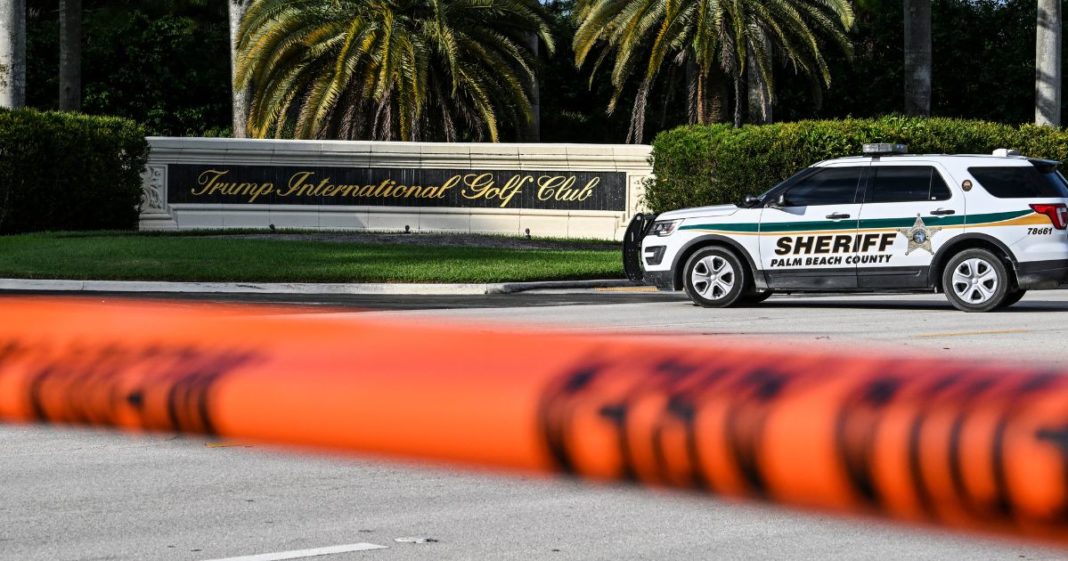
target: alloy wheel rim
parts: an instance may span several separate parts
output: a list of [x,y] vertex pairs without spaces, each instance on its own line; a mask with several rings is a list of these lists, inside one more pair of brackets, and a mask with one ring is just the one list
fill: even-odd
[[998,273],[991,263],[981,258],[971,258],[962,262],[955,268],[952,278],[952,287],[956,295],[966,303],[974,305],[981,305],[992,299],[996,293],[999,286]]
[[727,296],[734,287],[737,280],[736,272],[730,262],[720,256],[712,255],[700,259],[694,267],[691,276],[691,284],[700,296],[709,300],[719,300]]

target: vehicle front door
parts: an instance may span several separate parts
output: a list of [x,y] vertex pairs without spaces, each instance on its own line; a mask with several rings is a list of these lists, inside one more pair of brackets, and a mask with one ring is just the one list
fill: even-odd
[[857,287],[856,265],[852,262],[857,252],[856,239],[860,210],[860,186],[868,165],[862,164],[843,164],[816,169],[770,194],[762,211],[759,237],[762,268],[769,286],[775,290],[822,290],[851,289]]
[[908,289],[925,288],[930,285],[929,272],[934,255],[945,242],[962,231],[965,208],[963,193],[953,193],[952,183],[935,162],[920,162],[913,160],[905,162],[876,162],[871,166],[860,217],[860,235],[877,235],[893,242],[885,247],[882,243],[871,251],[861,252],[858,256],[858,280],[860,288],[893,289]]

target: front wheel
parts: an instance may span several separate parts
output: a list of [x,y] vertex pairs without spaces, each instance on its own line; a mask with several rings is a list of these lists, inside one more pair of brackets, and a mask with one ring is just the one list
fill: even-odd
[[729,250],[717,246],[699,250],[690,257],[683,272],[686,294],[699,306],[713,308],[728,307],[737,304],[744,293],[748,281],[746,270],[740,260]]
[[943,288],[947,298],[954,307],[966,312],[986,312],[994,310],[1002,306],[1010,294],[1010,280],[1008,272],[1002,260],[990,251],[983,249],[968,249],[951,258],[943,274]]
[[755,291],[744,294],[739,301],[740,304],[749,305],[755,305],[765,301],[775,293],[769,289],[765,291]]

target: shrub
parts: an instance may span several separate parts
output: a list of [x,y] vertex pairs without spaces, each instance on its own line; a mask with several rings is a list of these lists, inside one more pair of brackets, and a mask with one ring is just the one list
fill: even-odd
[[0,110],[0,233],[61,230],[133,229],[137,228],[141,193],[141,175],[147,159],[148,147],[143,129],[133,121],[117,118],[21,109],[14,111]]
[[802,169],[822,160],[861,154],[863,144],[873,142],[907,143],[910,153],[920,154],[989,153],[998,148],[1016,148],[1027,156],[1059,160],[1068,159],[1068,133],[1060,129],[1030,125],[1017,127],[989,122],[936,118],[928,119],[893,116],[879,119],[853,119],[826,121],[805,121],[767,125],[752,125],[736,129],[726,125],[688,126],[661,133],[653,141],[653,153],[655,180],[647,186],[646,201],[651,210],[659,212],[680,208],[737,202],[746,196],[759,194]]

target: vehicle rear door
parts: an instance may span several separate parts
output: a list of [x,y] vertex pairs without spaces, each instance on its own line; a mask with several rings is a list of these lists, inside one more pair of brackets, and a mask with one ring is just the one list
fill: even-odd
[[[1068,259],[1068,184],[1057,170],[1058,162],[1038,160],[998,162],[992,159],[982,165],[973,165],[967,170],[980,186],[969,192],[969,212],[967,228],[969,232],[982,232],[994,237],[1008,247],[1017,261],[1017,274],[1026,277],[1066,266]],[[1029,285],[1033,279],[1025,279]]]
[[816,169],[772,193],[761,214],[760,239],[761,267],[771,288],[778,290],[820,290],[851,289],[857,287],[856,266],[851,262],[856,253],[854,246],[860,211],[860,186],[869,162],[836,164]]
[[857,253],[858,287],[880,289],[915,289],[930,286],[929,272],[934,256],[947,241],[963,232],[966,212],[964,196],[953,187],[954,182],[941,166],[934,162],[911,160],[896,161],[889,159],[872,163],[860,215],[859,233],[862,238],[877,237],[878,243]]

